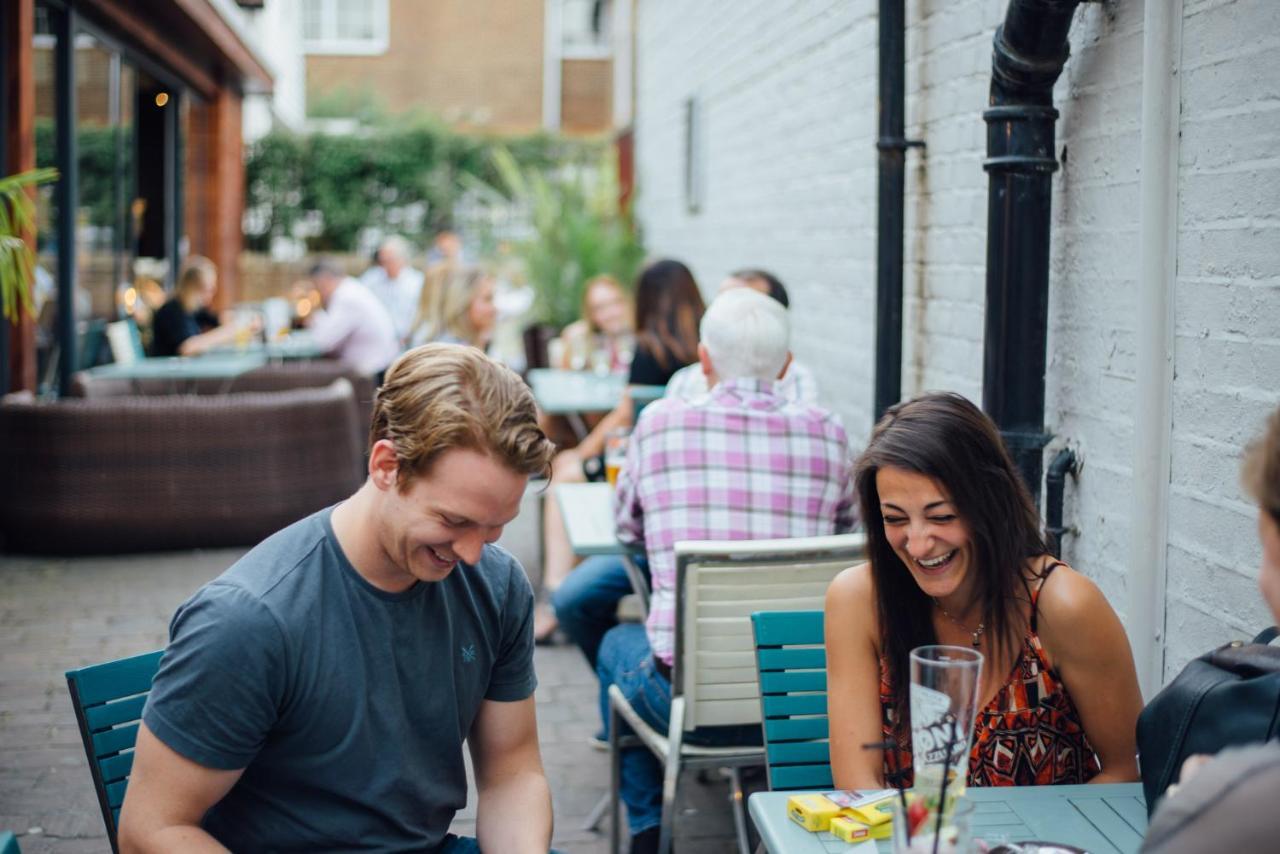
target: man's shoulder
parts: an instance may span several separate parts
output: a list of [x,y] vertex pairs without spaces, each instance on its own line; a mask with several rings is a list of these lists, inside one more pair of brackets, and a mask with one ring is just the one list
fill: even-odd
[[325,539],[330,535],[325,522],[330,507],[308,516],[272,534],[244,555],[212,583],[239,588],[246,594],[265,603],[278,599],[290,600],[298,592],[292,589],[305,569],[323,560]]

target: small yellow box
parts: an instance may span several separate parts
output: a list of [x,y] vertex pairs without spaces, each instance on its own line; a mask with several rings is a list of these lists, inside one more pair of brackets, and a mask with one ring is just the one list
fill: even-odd
[[790,818],[805,829],[811,832],[825,831],[829,828],[832,819],[840,814],[840,807],[828,799],[820,795],[807,794],[809,795],[794,795],[788,798],[787,811]]
[[846,807],[842,809],[841,814],[867,825],[875,827],[888,823],[891,819],[893,808],[893,800],[889,798],[875,802],[854,807]]
[[869,839],[874,840],[887,839],[891,836],[892,824],[884,823],[873,826],[868,825],[853,818],[845,812],[831,819],[828,831],[843,841],[851,843]]

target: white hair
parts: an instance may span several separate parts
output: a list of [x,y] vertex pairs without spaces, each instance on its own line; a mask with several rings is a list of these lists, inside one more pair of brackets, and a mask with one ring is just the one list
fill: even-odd
[[379,247],[379,253],[390,251],[403,262],[407,262],[411,252],[409,245],[405,239],[398,235],[391,235],[382,241]]
[[721,380],[748,378],[775,380],[784,368],[789,350],[789,323],[786,309],[775,300],[751,288],[733,288],[718,295],[705,312],[700,325],[700,340],[707,350],[717,378]]

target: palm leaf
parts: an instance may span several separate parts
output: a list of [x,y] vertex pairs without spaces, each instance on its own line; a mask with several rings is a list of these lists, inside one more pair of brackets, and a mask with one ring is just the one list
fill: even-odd
[[35,231],[35,204],[28,190],[38,185],[58,180],[58,171],[52,168],[41,168],[0,178],[0,307],[6,320],[16,323],[19,318],[19,302],[28,313],[35,311],[30,289],[34,271],[34,256],[25,236]]

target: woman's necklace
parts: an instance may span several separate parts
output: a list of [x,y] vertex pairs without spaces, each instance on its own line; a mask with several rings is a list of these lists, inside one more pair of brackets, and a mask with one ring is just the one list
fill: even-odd
[[976,630],[971,629],[965,624],[951,614],[941,603],[936,597],[931,597],[941,612],[954,623],[966,631],[971,633],[972,637],[971,644],[975,649],[979,647],[982,636],[985,630],[985,622],[979,622],[978,626]]

